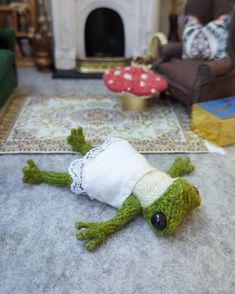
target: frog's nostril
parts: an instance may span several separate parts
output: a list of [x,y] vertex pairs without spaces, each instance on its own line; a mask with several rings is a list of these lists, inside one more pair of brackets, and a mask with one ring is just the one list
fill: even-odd
[[198,193],[196,194],[199,194],[199,190],[194,186],[193,185],[194,190]]

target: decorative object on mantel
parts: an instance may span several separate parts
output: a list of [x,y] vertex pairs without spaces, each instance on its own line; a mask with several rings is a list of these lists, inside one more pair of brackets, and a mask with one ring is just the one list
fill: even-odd
[[146,108],[147,104],[147,100],[153,97],[166,90],[168,86],[166,82],[163,77],[149,70],[145,70],[139,67],[128,67],[124,68],[115,68],[110,70],[104,74],[103,79],[106,86],[110,91],[114,92],[121,93],[122,104],[123,110],[136,111],[142,111]]
[[66,143],[64,139],[64,135],[69,128],[75,128],[79,125],[82,126],[90,142],[94,145],[100,145],[108,135],[119,136],[127,140],[140,152],[147,153],[204,152],[208,152],[203,140],[190,130],[190,119],[184,107],[179,103],[175,103],[165,99],[161,99],[152,101],[152,105],[142,112],[135,112],[123,111],[120,98],[114,95],[98,95],[80,94],[72,95],[70,94],[63,97],[53,96],[15,96],[3,114],[0,125],[0,153],[69,153],[72,151]]
[[39,0],[38,3],[38,26],[36,31],[32,28],[31,28],[29,36],[33,44],[34,50],[34,58],[35,64],[38,70],[45,72],[47,72],[51,70],[53,62],[52,55],[51,45],[52,43],[52,35],[50,31],[50,20],[47,15],[45,8],[44,0]]
[[157,58],[157,52],[156,47],[157,49],[158,44],[164,45],[168,43],[166,36],[162,33],[160,32],[156,32],[158,33],[153,34],[150,38],[147,50],[145,55],[141,56],[134,57],[131,62],[131,66],[137,66],[141,67],[145,69],[150,69],[152,66],[153,61]]

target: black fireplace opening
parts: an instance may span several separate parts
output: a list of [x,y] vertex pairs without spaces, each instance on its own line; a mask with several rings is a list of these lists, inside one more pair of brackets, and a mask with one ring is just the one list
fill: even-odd
[[85,31],[85,44],[86,56],[89,57],[103,58],[104,57],[124,57],[125,52],[124,29],[123,22],[119,14],[113,10],[108,8],[99,8],[94,10],[89,14],[86,22]]

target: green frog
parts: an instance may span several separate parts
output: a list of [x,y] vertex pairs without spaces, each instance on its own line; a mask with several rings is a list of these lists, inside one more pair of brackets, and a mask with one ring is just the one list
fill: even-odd
[[142,214],[151,228],[157,235],[164,236],[173,234],[185,215],[200,205],[201,199],[198,190],[181,176],[190,173],[195,169],[189,158],[177,157],[167,173],[162,172],[150,165],[145,157],[139,153],[125,140],[121,138],[114,138],[110,137],[101,145],[95,148],[88,143],[85,139],[82,128],[71,129],[71,133],[66,140],[71,146],[73,151],[81,153],[85,157],[73,161],[70,165],[67,173],[46,171],[42,171],[32,160],[28,160],[27,165],[23,169],[23,182],[34,185],[44,183],[65,187],[70,187],[73,192],[77,194],[81,194],[85,193],[92,199],[96,199],[117,208],[117,214],[109,220],[100,222],[94,222],[78,221],[75,225],[78,231],[76,235],[77,239],[85,242],[85,248],[89,251],[93,251],[105,241],[107,237],[121,229],[137,217]]

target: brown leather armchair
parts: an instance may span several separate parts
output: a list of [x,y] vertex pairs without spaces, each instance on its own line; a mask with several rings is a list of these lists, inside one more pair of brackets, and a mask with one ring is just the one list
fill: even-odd
[[221,60],[212,61],[190,60],[192,59],[185,60],[181,59],[182,53],[182,43],[178,42],[165,45],[159,45],[158,50],[158,56],[151,69],[164,75],[168,81],[169,85],[169,90],[173,96],[189,107],[194,103],[221,98],[231,95],[235,95],[234,88],[230,83],[235,83],[235,0],[188,0],[186,4],[185,14],[196,16],[205,24],[223,14],[228,14],[232,13],[232,19],[230,27],[228,49],[229,57]]

